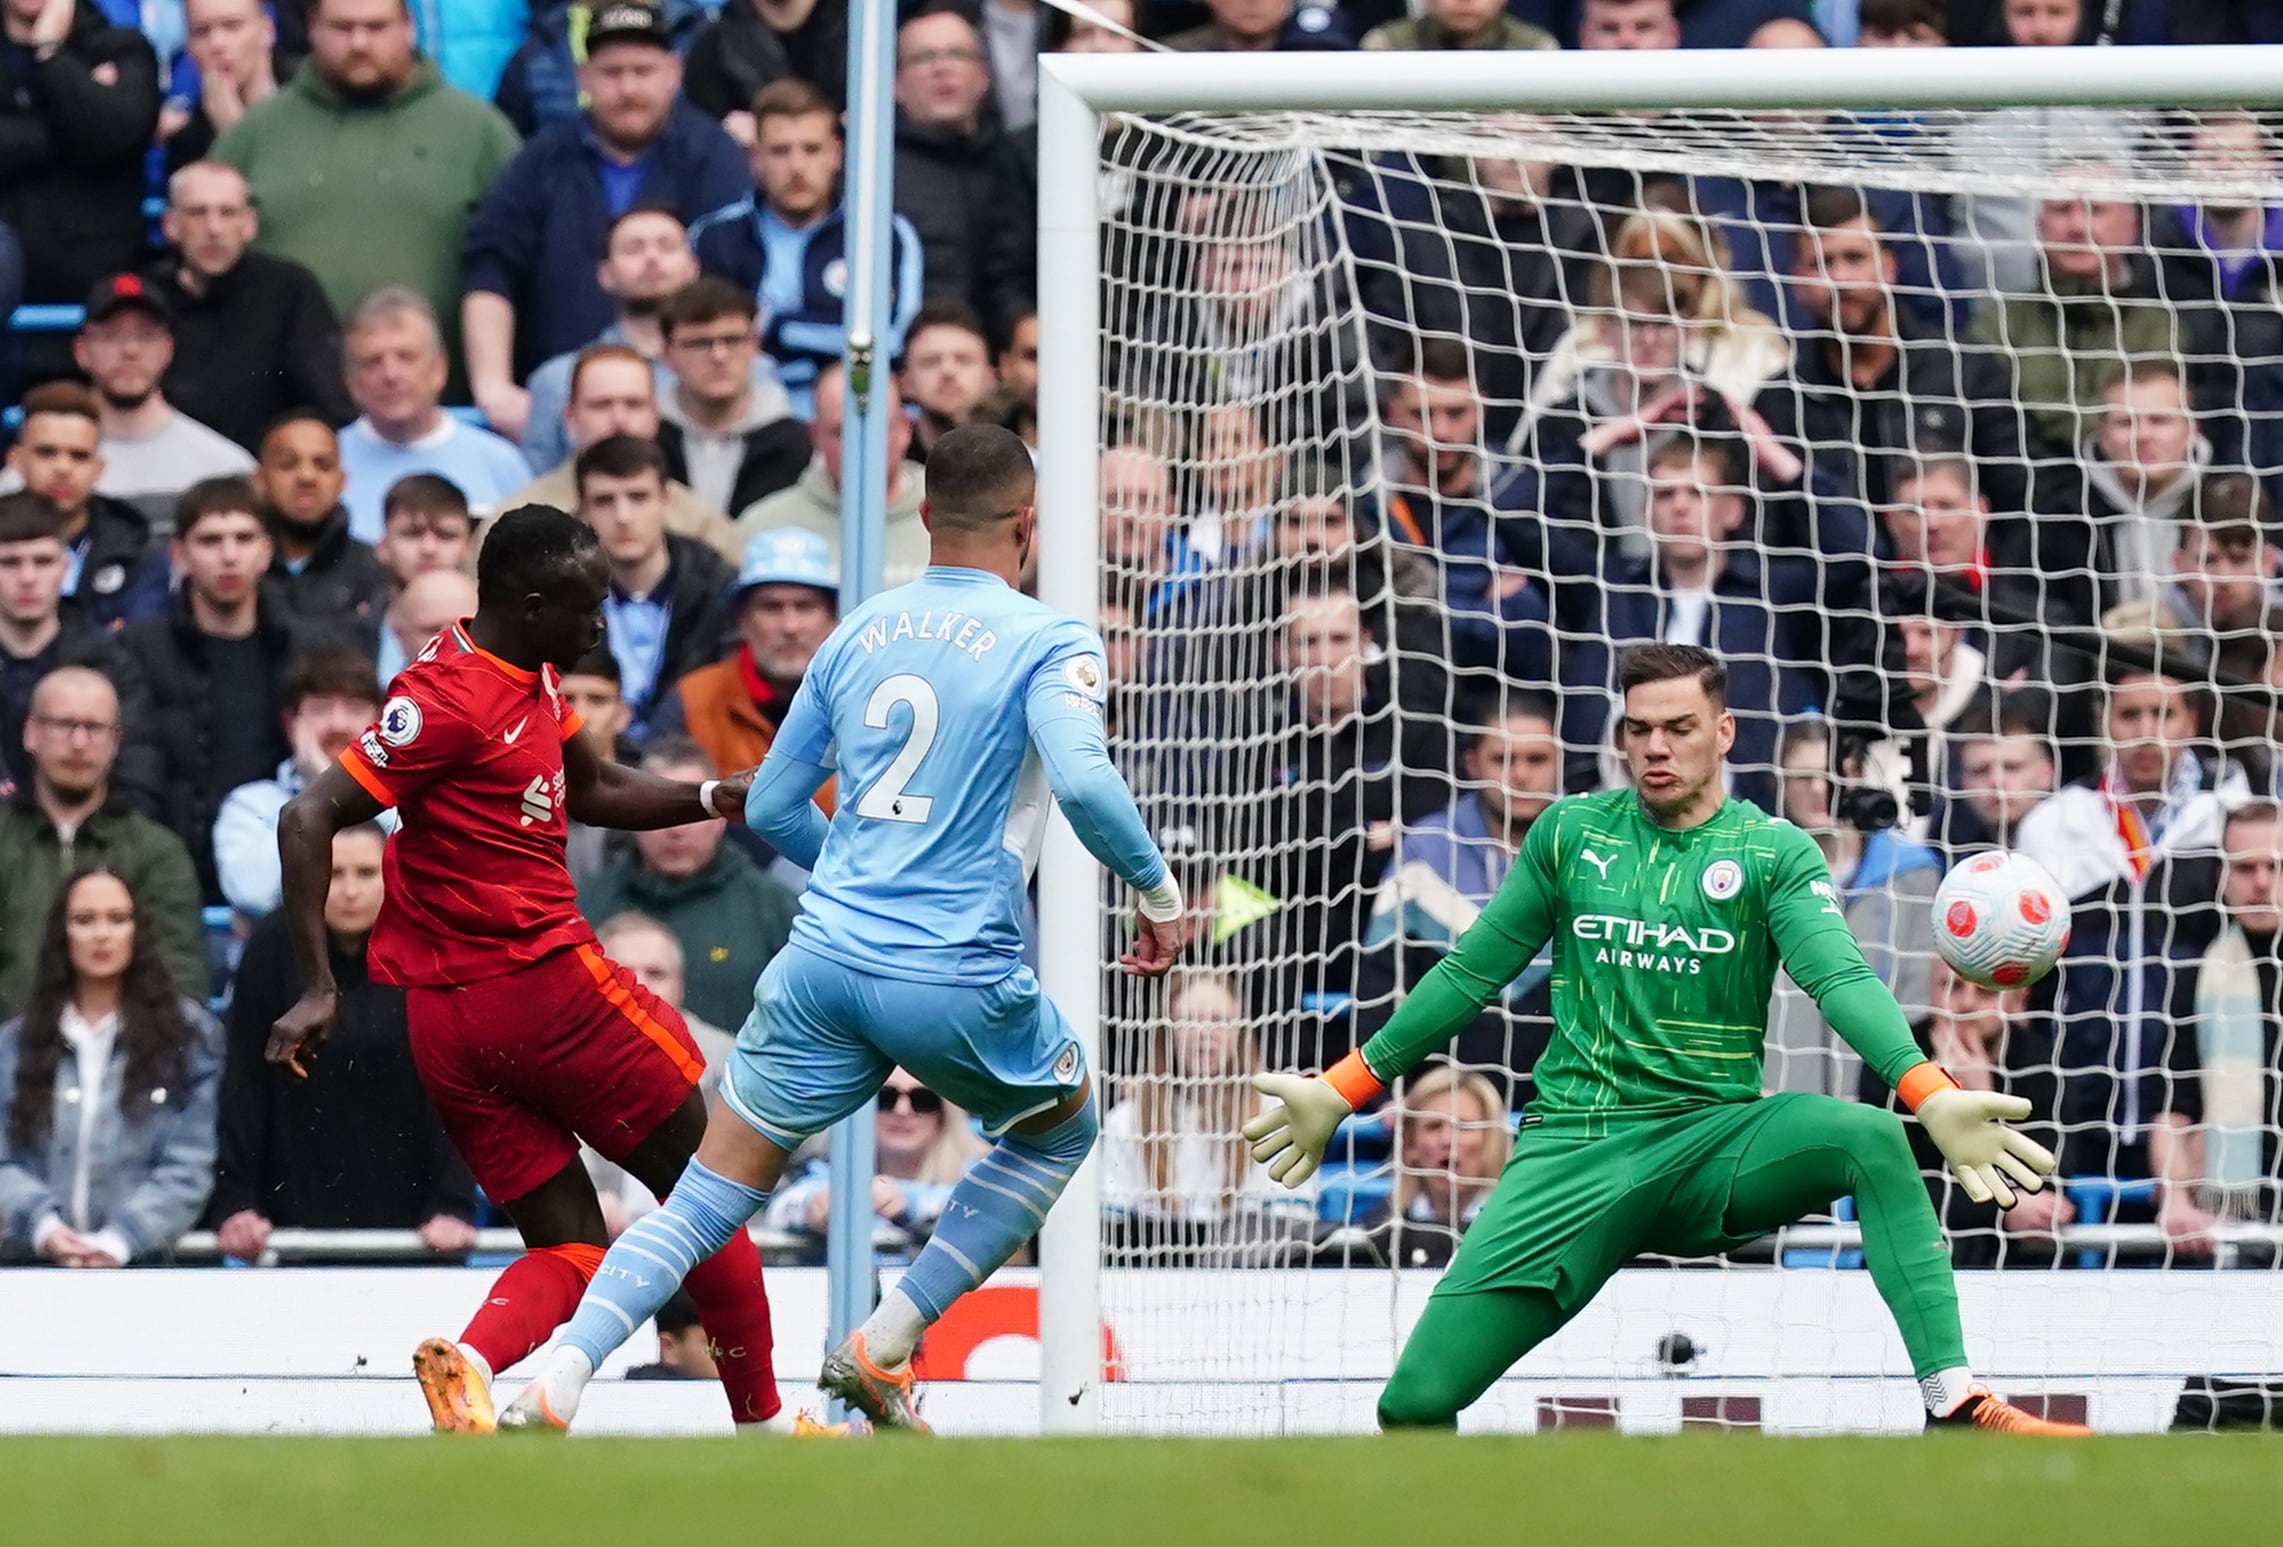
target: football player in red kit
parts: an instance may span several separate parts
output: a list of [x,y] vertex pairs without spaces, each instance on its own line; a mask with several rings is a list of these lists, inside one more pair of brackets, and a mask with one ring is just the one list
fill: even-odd
[[[337,1007],[323,917],[334,834],[394,806],[403,824],[386,849],[387,900],[369,941],[374,976],[405,987],[412,1054],[426,1090],[475,1179],[515,1222],[529,1250],[502,1274],[457,1342],[432,1338],[415,1353],[415,1369],[438,1429],[480,1433],[492,1429],[491,1379],[544,1343],[575,1308],[608,1243],[599,1201],[578,1155],[581,1138],[664,1198],[705,1133],[701,1056],[678,1014],[604,956],[576,907],[564,850],[568,820],[632,831],[680,825],[709,816],[741,819],[747,776],[689,785],[614,764],[561,697],[558,678],[601,640],[609,572],[592,530],[558,509],[526,505],[499,518],[480,554],[477,613],[440,633],[396,680],[375,724],[285,808],[279,827],[284,906],[307,992],[275,1025],[266,1055],[295,1078],[320,1050]],[[753,1241],[741,1232],[687,1280],[738,1423],[765,1423],[778,1413],[769,1307]]]

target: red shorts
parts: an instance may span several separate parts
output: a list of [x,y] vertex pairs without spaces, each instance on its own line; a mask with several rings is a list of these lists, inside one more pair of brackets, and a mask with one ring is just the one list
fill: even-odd
[[703,1073],[703,1059],[680,1016],[590,943],[558,951],[504,975],[457,987],[414,987],[407,990],[409,1037],[417,1070],[447,1133],[488,1197],[503,1204],[526,1195],[575,1160],[581,1138],[607,1158],[619,1160],[683,1104]]

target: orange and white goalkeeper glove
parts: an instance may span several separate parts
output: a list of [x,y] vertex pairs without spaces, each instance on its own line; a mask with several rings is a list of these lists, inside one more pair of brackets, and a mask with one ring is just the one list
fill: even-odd
[[1314,1175],[1338,1126],[1364,1102],[1377,1096],[1383,1087],[1358,1053],[1351,1053],[1323,1076],[1265,1074],[1254,1077],[1253,1086],[1275,1103],[1243,1127],[1243,1136],[1253,1143],[1253,1158],[1267,1165],[1273,1179],[1289,1188],[1298,1188]]
[[1948,1073],[1932,1062],[1923,1062],[1910,1069],[1897,1084],[1897,1092],[1937,1146],[1969,1198],[1978,1203],[1995,1202],[2002,1209],[2010,1209],[2020,1200],[2009,1180],[2026,1192],[2039,1192],[2058,1164],[2052,1153],[2004,1124],[2030,1116],[2032,1104],[2024,1098],[1962,1089]]

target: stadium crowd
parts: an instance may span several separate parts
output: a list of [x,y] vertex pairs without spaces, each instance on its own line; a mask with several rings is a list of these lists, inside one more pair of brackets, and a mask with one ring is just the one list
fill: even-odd
[[[1706,643],[1731,663],[1733,790],[1816,836],[1865,952],[1960,1082],[2024,1094],[2080,1187],[1994,1218],[1923,1158],[1963,1263],[2068,1264],[2053,1232],[2089,1209],[2162,1223],[2174,1262],[2206,1258],[2213,1216],[2275,1220],[2283,1175],[2283,827],[2274,792],[2283,444],[2283,191],[2266,122],[2209,114],[2172,136],[2199,171],[2278,189],[2272,199],[2172,204],[2109,195],[2145,126],[2089,111],[2060,129],[2008,116],[1900,126],[2046,158],[2052,196],[1943,196],[1476,155],[1334,154],[1342,264],[1258,190],[1214,188],[1146,130],[1107,132],[1101,623],[1118,753],[1200,918],[1195,962],[1159,991],[1111,990],[1104,1200],[1127,1261],[1442,1263],[1502,1165],[1548,1023],[1542,961],[1297,1197],[1272,1186],[1237,1136],[1262,1067],[1322,1067],[1359,1042],[1472,920],[1549,802],[1623,776],[1608,754],[1614,647],[1638,639]],[[587,520],[610,560],[609,637],[561,686],[617,756],[695,779],[756,763],[836,614],[843,416],[845,0],[455,0],[442,17],[389,0],[3,0],[0,302],[83,307],[69,335],[18,330],[6,365],[13,426],[0,524],[0,1253],[82,1267],[160,1260],[201,1220],[248,1261],[282,1228],[415,1228],[433,1253],[465,1253],[486,1207],[440,1134],[412,1069],[400,993],[365,974],[387,832],[342,835],[327,910],[343,1023],[308,1084],[288,1087],[261,1060],[268,1024],[299,992],[278,906],[277,813],[376,717],[395,673],[472,607],[486,519],[537,500]],[[1030,0],[925,0],[902,8],[897,44],[888,584],[919,572],[927,450],[948,427],[984,419],[1036,440],[1036,59],[1043,50],[1236,50],[1826,47],[1825,27],[1863,47],[2265,41],[2270,12],[2246,4],[1756,0],[1098,0],[1076,15]],[[707,824],[629,837],[575,828],[569,852],[589,921],[719,1061],[796,909],[803,876],[742,830]],[[1928,899],[1956,855],[1990,843],[2021,848],[2060,876],[2076,910],[2069,957],[2031,993],[1978,990],[1934,961]],[[922,1238],[977,1141],[964,1113],[899,1072],[881,1103],[881,1223]],[[1769,1085],[1853,1093],[1859,1069],[1789,989],[1771,1032]],[[828,1194],[815,1166],[774,1199],[769,1226],[820,1243]],[[610,1177],[615,1218],[648,1203]]]

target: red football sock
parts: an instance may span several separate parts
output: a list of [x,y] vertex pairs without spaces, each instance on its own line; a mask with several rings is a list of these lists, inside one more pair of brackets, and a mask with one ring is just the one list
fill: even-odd
[[573,1312],[604,1256],[604,1248],[581,1243],[531,1250],[504,1269],[459,1340],[482,1356],[496,1376],[542,1345]]
[[719,1252],[693,1269],[682,1284],[697,1309],[737,1424],[761,1423],[776,1415],[781,1406],[774,1370],[771,1311],[762,1277],[762,1263],[750,1235],[741,1228]]

